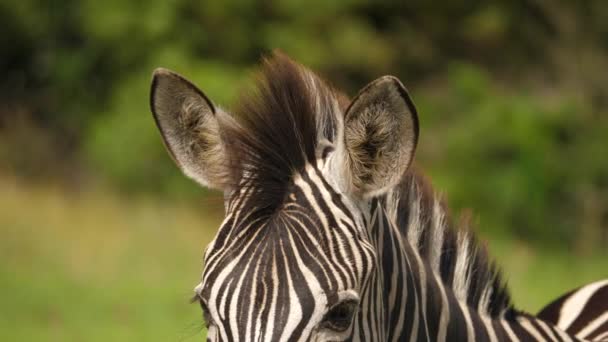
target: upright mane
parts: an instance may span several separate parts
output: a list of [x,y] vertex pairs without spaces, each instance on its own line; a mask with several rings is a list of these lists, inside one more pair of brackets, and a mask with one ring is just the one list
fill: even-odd
[[[276,53],[265,59],[257,76],[254,91],[241,99],[233,114],[235,122],[225,125],[222,134],[230,159],[231,176],[240,188],[252,189],[258,197],[255,203],[270,213],[276,211],[284,201],[294,174],[304,169],[306,165],[319,157],[320,143],[335,141],[346,103],[345,97],[331,88],[309,70],[299,65],[280,53]],[[447,208],[434,192],[423,176],[412,168],[404,176],[399,186],[390,194],[378,200],[389,207],[394,206],[395,221],[404,237],[438,275],[446,286],[452,289],[457,299],[476,309],[493,317],[513,313],[510,297],[498,269],[489,257],[487,251],[467,229],[450,218]],[[413,231],[411,223],[412,219],[420,220]]]
[[471,229],[470,219],[466,216],[459,220],[453,219],[443,199],[435,192],[427,178],[414,166],[404,176],[399,186],[385,200],[386,205],[390,208],[396,205],[392,214],[403,236],[428,264],[431,270],[436,273],[447,287],[451,288],[457,299],[482,313],[494,317],[512,318],[515,311],[512,305],[510,295],[499,269],[488,253],[486,246],[480,243]]
[[337,100],[340,95],[336,93],[310,71],[294,62],[283,54],[275,52],[271,57],[264,59],[261,69],[257,75],[254,90],[241,98],[233,113],[238,124],[225,126],[223,136],[231,159],[231,170],[234,181],[240,182],[239,187],[250,186],[262,189],[260,201],[270,210],[276,209],[283,201],[287,188],[296,172],[300,171],[317,157],[319,142],[325,141],[334,142],[338,115],[341,115]]

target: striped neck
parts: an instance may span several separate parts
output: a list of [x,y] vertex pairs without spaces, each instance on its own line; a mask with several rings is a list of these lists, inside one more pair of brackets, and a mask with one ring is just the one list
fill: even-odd
[[487,258],[486,252],[478,248],[472,236],[463,230],[456,230],[437,197],[427,190],[423,180],[413,173],[405,177],[402,184],[384,197],[374,199],[362,206],[370,208],[367,223],[371,242],[375,245],[378,256],[378,272],[374,274],[364,294],[363,310],[374,314],[362,315],[368,318],[368,325],[383,328],[354,330],[353,340],[376,341],[580,341],[548,323],[513,308],[496,268]]

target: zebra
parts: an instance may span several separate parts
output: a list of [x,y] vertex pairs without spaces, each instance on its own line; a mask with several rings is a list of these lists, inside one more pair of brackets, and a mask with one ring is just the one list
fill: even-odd
[[[438,195],[413,161],[419,135],[418,114],[407,90],[395,76],[384,76],[368,84],[351,100],[311,71],[278,51],[264,58],[252,90],[245,92],[231,113],[214,104],[199,88],[178,74],[160,67],[154,71],[149,106],[169,154],[183,173],[205,187],[224,192],[225,217],[212,242],[205,249],[201,282],[195,287],[194,301],[200,302],[209,341],[581,341],[552,322],[515,309],[498,268],[471,232],[468,220],[453,220],[442,197]],[[606,319],[606,301],[593,313],[599,319]],[[606,336],[606,323],[595,336]]]
[[588,284],[563,295],[540,310],[536,317],[553,324],[566,332],[581,338],[598,341],[604,341],[608,340],[608,311],[606,307],[608,304],[608,280],[604,280]]

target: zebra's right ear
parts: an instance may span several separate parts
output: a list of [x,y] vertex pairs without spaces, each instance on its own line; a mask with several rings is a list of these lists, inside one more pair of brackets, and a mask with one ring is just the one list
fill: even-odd
[[160,68],[154,70],[150,98],[150,107],[169,154],[184,174],[206,187],[218,189],[225,189],[227,177],[225,161],[225,149],[221,137],[219,119],[227,114],[218,110],[206,96],[193,84],[179,75],[166,69]]

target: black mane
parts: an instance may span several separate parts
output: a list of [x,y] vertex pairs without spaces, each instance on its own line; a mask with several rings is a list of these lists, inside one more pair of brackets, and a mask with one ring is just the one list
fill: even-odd
[[[253,187],[264,190],[257,193],[259,204],[263,203],[266,209],[274,210],[282,203],[293,175],[304,168],[306,164],[316,158],[318,142],[322,136],[333,141],[337,113],[328,112],[328,109],[335,108],[335,93],[310,71],[292,61],[286,55],[276,52],[263,61],[261,70],[257,76],[254,91],[245,95],[238,104],[233,114],[238,124],[227,125],[223,133],[230,160],[231,177],[238,187]],[[325,127],[320,133],[318,127]]]
[[398,225],[405,239],[407,239],[407,228],[412,212],[411,207],[413,202],[418,202],[420,206],[419,211],[421,224],[423,228],[418,241],[409,241],[412,245],[416,246],[421,257],[428,260],[433,252],[430,250],[438,247],[432,244],[434,207],[434,202],[438,201],[444,220],[443,242],[439,249],[440,261],[438,273],[445,285],[453,287],[454,278],[461,275],[455,274],[459,250],[465,242],[470,252],[466,272],[470,272],[469,284],[466,301],[470,307],[478,308],[485,290],[491,288],[487,307],[483,308],[492,318],[502,316],[511,320],[517,312],[513,306],[510,294],[503,277],[500,269],[489,254],[486,245],[480,242],[476,235],[472,232],[473,226],[469,215],[463,215],[460,219],[454,220],[443,197],[438,197],[427,178],[414,166],[404,176],[398,187],[403,196],[398,208]]

